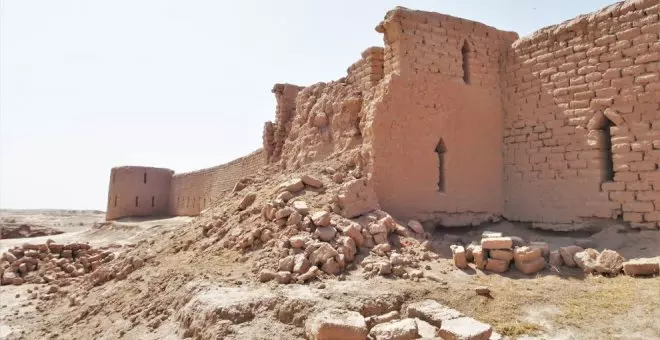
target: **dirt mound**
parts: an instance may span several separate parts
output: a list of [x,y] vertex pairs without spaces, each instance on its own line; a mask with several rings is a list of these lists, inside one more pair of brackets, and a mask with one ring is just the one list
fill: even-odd
[[0,227],[0,239],[26,238],[35,237],[55,235],[64,233],[62,231],[52,228],[37,225],[23,224],[5,224]]

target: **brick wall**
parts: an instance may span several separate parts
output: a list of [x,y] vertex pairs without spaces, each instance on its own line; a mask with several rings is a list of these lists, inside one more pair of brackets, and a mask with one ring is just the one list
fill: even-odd
[[[505,157],[505,216],[514,220],[560,223],[579,221],[590,217],[613,218],[622,215],[624,220],[646,227],[655,227],[660,218],[660,105],[660,24],[658,18],[660,6],[657,1],[631,1],[615,4],[595,13],[578,17],[562,24],[545,28],[513,44],[506,64],[504,100],[505,118],[504,143]],[[613,164],[613,177],[608,168],[610,150]]]
[[128,166],[112,168],[111,170],[106,217],[109,220],[127,216],[163,216],[168,214],[169,194],[170,187],[173,171],[168,169],[159,168]]
[[371,47],[363,51],[359,60],[348,68],[346,82],[357,85],[358,89],[364,91],[369,89],[376,85],[383,77],[384,73],[384,62],[383,47]]
[[214,167],[186,173],[177,174],[173,176],[170,190],[169,213],[174,216],[187,215],[197,215],[203,210],[207,208],[218,199],[222,198],[223,194],[231,190],[239,179],[255,174],[260,168],[266,164],[265,154],[262,148],[250,154],[225,164]]
[[[398,8],[390,13],[377,29],[385,33],[386,51],[393,51],[390,57],[391,71],[383,85],[382,95],[376,95],[377,101],[369,133],[371,146],[372,166],[371,170],[380,204],[387,211],[400,218],[416,218],[435,221],[447,225],[463,225],[481,222],[503,212],[502,195],[502,125],[503,117],[500,85],[501,61],[505,59],[507,49],[516,36],[481,24],[440,14]],[[444,151],[441,156],[436,151],[441,140]],[[464,70],[469,73],[464,80]]]
[[414,74],[422,74],[439,75],[447,79],[462,83],[464,75],[464,57],[468,68],[470,85],[477,87],[488,88],[499,93],[502,56],[504,52],[517,37],[517,33],[501,31],[480,23],[437,13],[410,10],[402,7],[398,7],[388,13],[385,20],[379,24],[376,30],[385,33],[385,74],[396,72],[403,75]]

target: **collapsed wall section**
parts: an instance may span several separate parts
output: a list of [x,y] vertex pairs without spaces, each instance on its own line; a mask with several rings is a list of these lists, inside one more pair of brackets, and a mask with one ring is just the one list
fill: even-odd
[[124,166],[111,169],[106,216],[106,220],[112,220],[123,217],[136,216],[164,216],[168,214],[169,194],[173,171],[168,169],[147,167],[131,166]]
[[389,13],[377,29],[385,34],[385,79],[368,113],[370,170],[380,204],[387,211],[400,218],[414,218],[429,220],[448,226],[478,223],[503,213],[502,182],[502,120],[500,75],[506,50],[516,37],[515,33],[505,32],[474,22],[435,13],[414,11],[399,7]]
[[660,219],[660,101],[660,25],[658,18],[660,6],[657,1],[629,1],[615,4],[595,13],[578,17],[562,24],[545,28],[514,43],[509,55],[506,70],[504,103],[505,115],[504,145],[505,159],[505,216],[511,220],[557,223],[577,222],[589,218],[614,218],[618,216],[639,226],[655,227]]
[[246,177],[256,174],[260,168],[266,164],[265,152],[262,148],[246,156],[234,160],[228,163],[209,168],[186,173],[177,174],[173,176],[169,194],[170,199],[169,204],[169,214],[173,216],[186,216],[197,215],[203,210],[209,207],[218,199],[222,198],[225,193],[231,190],[240,179]]

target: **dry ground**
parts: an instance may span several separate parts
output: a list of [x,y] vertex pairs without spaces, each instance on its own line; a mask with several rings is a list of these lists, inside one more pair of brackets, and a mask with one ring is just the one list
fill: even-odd
[[[58,298],[49,301],[31,300],[29,294],[43,288],[32,285],[0,286],[0,338],[15,339],[178,339],[201,321],[217,337],[229,339],[291,339],[305,337],[300,324],[311,310],[335,305],[368,313],[397,309],[409,302],[425,298],[435,299],[479,320],[492,324],[497,331],[507,337],[523,339],[660,339],[660,278],[603,277],[582,274],[579,270],[566,268],[544,270],[537,275],[527,276],[513,270],[501,275],[472,270],[458,270],[450,264],[448,245],[457,241],[467,242],[478,239],[483,229],[503,231],[507,234],[520,236],[529,241],[542,240],[549,242],[552,248],[573,243],[577,237],[583,242],[591,242],[596,249],[608,248],[617,250],[625,257],[660,256],[660,233],[651,231],[625,232],[615,225],[605,226],[600,233],[567,234],[542,232],[505,222],[480,228],[436,230],[433,243],[442,259],[422,263],[421,267],[441,278],[442,282],[382,278],[363,279],[359,268],[341,280],[335,279],[304,285],[278,285],[273,282],[263,284],[254,282],[250,270],[253,259],[231,250],[224,250],[202,257],[191,251],[168,252],[158,247],[168,247],[167,242],[153,243],[153,251],[161,254],[143,268],[134,272],[125,281],[114,281],[92,289],[87,296],[79,295],[74,287],[65,287]],[[80,213],[59,215],[36,213],[41,225],[71,224],[71,231],[51,238],[88,241],[95,245],[135,243],[143,239],[168,239],[189,220],[184,218],[158,220],[126,221],[101,227],[93,227],[94,222],[102,221],[102,215]],[[237,302],[252,306],[248,322],[233,323],[221,319],[199,319],[209,310],[236,316],[232,303]],[[475,295],[473,288],[485,285],[491,288],[492,298]],[[0,240],[0,250],[9,247],[24,240]],[[188,301],[199,300],[200,309],[191,311]],[[72,294],[79,297],[71,304]],[[29,214],[13,214],[28,218]]]

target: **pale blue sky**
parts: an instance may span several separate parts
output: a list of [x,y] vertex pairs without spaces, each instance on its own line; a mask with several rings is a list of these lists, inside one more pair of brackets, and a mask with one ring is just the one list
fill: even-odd
[[161,166],[182,172],[224,163],[260,147],[263,123],[274,118],[275,100],[270,90],[275,82],[286,82],[303,85],[340,78],[365,48],[375,45],[382,46],[382,36],[373,30],[387,10],[399,5],[415,9],[435,11],[482,22],[503,30],[517,31],[522,37],[536,30],[606,6],[612,2],[604,0],[564,0],[542,1],[516,0],[451,0],[435,1],[391,0],[289,1],[131,0],[95,1],[45,0],[1,0],[0,92],[0,208],[44,208],[105,209],[110,168],[119,165]]

